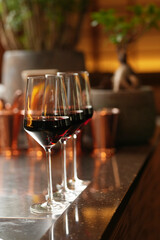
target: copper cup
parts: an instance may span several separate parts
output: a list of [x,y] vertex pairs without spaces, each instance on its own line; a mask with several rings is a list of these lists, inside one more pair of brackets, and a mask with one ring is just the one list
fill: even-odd
[[13,151],[18,151],[19,147],[19,144],[18,144],[20,133],[22,126],[23,119],[23,115],[22,111],[16,110],[1,110],[0,113],[0,152],[10,155],[12,152]]

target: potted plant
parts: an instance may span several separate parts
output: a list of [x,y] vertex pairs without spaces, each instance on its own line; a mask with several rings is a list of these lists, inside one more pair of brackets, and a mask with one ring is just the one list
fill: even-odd
[[[113,90],[96,89],[92,90],[93,105],[96,110],[105,107],[111,108],[116,107],[120,109],[119,125],[118,129],[117,140],[117,144],[137,144],[146,142],[152,137],[155,127],[155,116],[156,116],[153,90],[149,87],[145,86],[140,87],[139,81],[136,74],[132,69],[128,62],[127,56],[129,47],[146,32],[152,28],[159,28],[160,18],[160,8],[152,3],[146,6],[138,5],[127,7],[126,11],[123,15],[117,14],[114,9],[102,10],[93,13],[92,16],[93,21],[92,25],[96,26],[98,24],[102,25],[110,41],[116,46],[118,58],[120,65],[113,75],[112,80],[113,86]],[[128,90],[130,91],[123,91]]]
[[138,39],[144,34],[152,28],[159,28],[160,18],[160,7],[153,4],[149,4],[144,6],[140,5],[136,5],[128,7],[124,13],[125,14],[116,13],[115,9],[101,10],[97,12],[92,13],[92,26],[96,26],[98,24],[102,25],[110,41],[116,46],[118,59],[120,63],[120,66],[114,74],[112,79],[113,81],[113,91],[117,91],[122,88],[125,89],[131,89],[139,87],[139,82],[137,77],[135,73],[131,67],[128,62],[127,56],[128,54],[128,50],[132,43],[133,43]]
[[2,81],[10,91],[8,95],[10,103],[13,99],[13,94],[16,89],[23,89],[21,78],[21,71],[28,69],[57,68],[61,70],[65,70],[69,68],[75,69],[78,68],[84,69],[84,59],[83,54],[75,51],[76,45],[79,39],[83,17],[89,3],[89,0],[54,0],[56,1],[46,0],[2,0],[0,3],[0,40],[5,52],[3,57],[2,72]]

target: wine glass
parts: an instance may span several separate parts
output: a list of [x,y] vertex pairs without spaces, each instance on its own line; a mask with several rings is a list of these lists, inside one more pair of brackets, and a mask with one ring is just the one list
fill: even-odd
[[66,89],[67,98],[68,102],[69,114],[71,122],[71,126],[70,127],[64,136],[61,138],[60,143],[61,143],[63,156],[62,161],[63,170],[62,175],[62,181],[61,185],[58,186],[58,190],[55,194],[56,199],[61,200],[65,200],[71,202],[75,199],[77,195],[74,191],[69,189],[67,183],[67,179],[66,158],[66,145],[67,141],[72,135],[81,125],[84,121],[84,116],[82,108],[82,100],[81,89],[78,74],[76,73],[56,73],[64,78]]
[[80,192],[86,188],[89,183],[89,181],[79,179],[77,175],[77,150],[76,146],[77,138],[78,133],[80,132],[84,125],[85,125],[89,122],[92,117],[93,113],[93,110],[91,96],[91,90],[89,78],[89,73],[86,71],[82,71],[78,72],[82,94],[82,108],[84,116],[84,119],[83,124],[81,124],[80,128],[75,131],[72,137],[73,141],[73,178],[69,180],[69,184],[70,188],[74,189],[75,191]]
[[47,170],[48,190],[47,200],[45,202],[33,204],[30,208],[31,212],[35,213],[56,214],[61,214],[66,206],[65,204],[59,203],[55,201],[53,197],[52,182],[51,156],[51,150],[60,139],[66,132],[70,126],[70,119],[68,115],[68,107],[64,82],[62,77],[54,75],[54,76],[45,78],[44,76],[28,77],[27,82],[26,97],[25,106],[24,123],[24,127],[25,131],[31,135],[44,149],[46,153]]

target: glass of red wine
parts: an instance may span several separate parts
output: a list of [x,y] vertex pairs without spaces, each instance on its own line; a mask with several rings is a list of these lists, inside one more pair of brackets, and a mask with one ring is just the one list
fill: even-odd
[[82,108],[84,116],[83,122],[80,127],[74,132],[72,136],[73,144],[73,178],[71,179],[69,179],[69,186],[70,188],[76,190],[74,191],[80,192],[86,188],[89,183],[89,181],[79,179],[77,173],[77,147],[76,149],[77,137],[78,133],[80,132],[84,125],[85,125],[89,122],[92,117],[93,113],[93,110],[91,96],[91,90],[89,77],[89,73],[86,71],[81,71],[77,73],[79,78],[82,94]]
[[68,106],[71,125],[67,132],[66,133],[60,140],[60,141],[62,148],[62,155],[63,153],[62,162],[63,169],[62,172],[62,181],[61,185],[58,185],[58,191],[54,194],[55,198],[55,199],[65,201],[72,202],[77,196],[76,192],[68,188],[67,179],[66,158],[66,144],[68,139],[73,135],[76,130],[80,128],[84,121],[84,113],[82,109],[82,96],[80,83],[78,74],[76,73],[57,73],[57,75],[59,75],[63,78],[65,83],[66,91]]
[[51,77],[48,76],[47,78],[42,76],[30,77],[27,80],[27,84],[25,106],[24,123],[24,127],[25,131],[33,137],[44,149],[46,153],[47,170],[48,190],[47,200],[42,203],[37,203],[33,204],[30,208],[31,212],[34,213],[58,215],[62,213],[66,207],[66,205],[55,201],[53,196],[52,181],[51,155],[51,150],[55,145],[65,134],[69,128],[71,124],[70,118],[68,114],[68,106],[65,86],[63,78],[59,76],[55,75]]

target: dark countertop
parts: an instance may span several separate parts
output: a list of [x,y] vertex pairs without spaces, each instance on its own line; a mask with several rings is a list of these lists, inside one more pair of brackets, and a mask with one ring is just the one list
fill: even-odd
[[[125,199],[126,193],[130,195],[130,190],[137,175],[149,156],[152,156],[154,146],[148,145],[138,146],[121,147],[114,156],[108,157],[103,151],[100,156],[96,156],[92,153],[88,153],[79,151],[78,162],[78,174],[81,179],[88,179],[92,181],[89,185],[67,209],[59,218],[55,219],[49,216],[45,217],[31,214],[29,208],[32,203],[45,198],[41,193],[45,194],[47,185],[46,181],[45,156],[37,157],[33,154],[22,153],[18,156],[12,157],[8,157],[0,156],[0,238],[6,240],[15,239],[40,240],[50,239],[54,240],[67,239],[82,240],[88,239],[96,240],[100,239],[107,229],[106,234],[110,234],[113,230],[112,221],[114,224],[116,216],[118,217],[122,207],[125,203]],[[60,183],[61,166],[60,153],[58,150],[53,157],[53,181],[55,184]],[[68,168],[70,168],[70,159],[68,163]],[[70,156],[68,149],[68,157]]]

